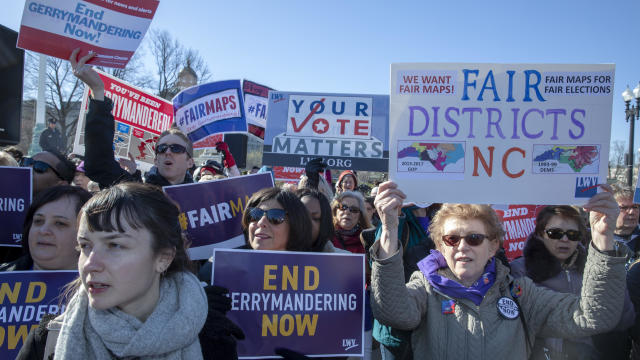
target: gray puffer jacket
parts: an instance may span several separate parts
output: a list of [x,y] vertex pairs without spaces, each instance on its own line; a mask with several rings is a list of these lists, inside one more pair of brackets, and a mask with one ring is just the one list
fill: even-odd
[[[624,298],[625,282],[624,258],[609,256],[590,247],[586,265],[581,297],[556,292],[537,286],[528,278],[513,279],[506,266],[496,261],[496,280],[478,307],[468,299],[456,299],[455,313],[443,315],[442,302],[451,298],[436,291],[421,272],[416,271],[405,286],[402,261],[402,248],[388,259],[378,259],[379,241],[370,248],[373,261],[371,302],[374,315],[381,323],[400,329],[412,330],[412,346],[415,359],[527,359],[531,352],[520,317],[510,320],[501,316],[497,309],[497,302],[502,297],[513,298],[510,288],[516,289],[520,306],[520,316],[524,316],[528,331],[528,340],[531,345],[536,336],[551,337],[560,337],[566,334],[577,336],[587,336],[613,328],[620,318]],[[451,279],[456,278],[449,268],[439,270],[439,274]]]
[[[523,252],[523,256],[511,262],[511,274],[516,278],[527,276],[538,285],[559,292],[580,295],[587,255],[584,246],[578,244],[575,252],[564,262],[557,260],[547,249],[542,239],[532,233],[527,240]],[[595,347],[592,337],[575,337],[571,334],[567,334],[561,338],[537,338],[534,347],[534,352],[531,359],[545,359],[549,357],[553,359],[611,359],[611,353],[608,349]],[[634,309],[627,291],[625,291],[625,299],[622,314],[614,330],[621,331],[632,326],[635,315]]]

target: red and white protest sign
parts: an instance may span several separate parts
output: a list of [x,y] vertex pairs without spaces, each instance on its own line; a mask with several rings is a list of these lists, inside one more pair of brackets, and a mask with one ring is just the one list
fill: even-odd
[[150,24],[159,4],[158,0],[68,0],[62,1],[52,0],[29,1],[25,2],[17,47],[64,59],[67,59],[75,48],[81,48],[80,56],[84,56],[90,51],[96,52],[96,56],[88,62],[91,64],[117,68],[124,68],[140,44]]
[[[102,72],[98,72],[105,86],[105,96],[110,98],[113,103],[112,113],[115,119],[114,152],[117,157],[128,158],[128,153],[132,154],[141,168],[148,171],[153,164],[155,144],[161,132],[171,127],[173,120],[173,107],[171,103],[164,99],[147,93],[121,80]],[[88,110],[88,103],[89,91],[87,87],[83,97],[82,110],[79,116],[74,143],[74,153],[84,154],[84,128],[86,114]]]
[[297,167],[277,166],[273,166],[272,169],[276,181],[281,181],[291,183],[295,183],[297,184],[300,179],[300,176],[305,173],[305,169]]
[[537,214],[547,205],[491,205],[502,221],[505,233],[503,245],[508,260],[511,261],[521,256],[527,237],[534,232]]

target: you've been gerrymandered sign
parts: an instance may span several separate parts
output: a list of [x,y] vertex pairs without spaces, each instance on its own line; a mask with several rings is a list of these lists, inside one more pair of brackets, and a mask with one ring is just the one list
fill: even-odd
[[581,204],[597,192],[597,185],[606,181],[611,120],[612,93],[614,85],[614,65],[494,64],[435,64],[391,64],[389,177],[398,182],[410,199],[419,202],[554,204],[560,203]]

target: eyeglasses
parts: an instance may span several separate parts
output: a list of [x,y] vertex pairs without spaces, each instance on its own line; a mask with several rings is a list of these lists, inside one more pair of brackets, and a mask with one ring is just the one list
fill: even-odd
[[442,235],[442,239],[445,244],[452,247],[458,246],[461,240],[465,240],[468,245],[473,246],[477,246],[481,244],[488,236],[481,234],[473,233],[465,236],[455,235]]
[[162,154],[167,152],[167,150],[175,154],[181,154],[187,152],[187,148],[185,146],[178,144],[160,144],[156,146],[155,151],[156,154]]
[[640,205],[636,204],[632,204],[634,205],[626,206],[621,206],[619,207],[621,212],[625,212],[630,210],[634,210],[635,211],[640,210]]
[[248,215],[249,215],[250,222],[260,221],[262,217],[266,215],[269,222],[274,225],[279,225],[285,222],[287,213],[284,209],[271,209],[265,210],[255,207],[249,209]]
[[577,230],[564,230],[557,228],[549,228],[551,229],[546,229],[545,232],[550,239],[558,240],[562,239],[565,234],[569,240],[572,241],[579,241],[580,239],[580,232]]
[[48,169],[51,169],[52,171],[58,178],[63,179],[58,171],[52,166],[45,162],[32,159],[34,158],[24,157],[21,161],[21,167],[32,167],[35,172],[41,174],[46,173]]
[[347,211],[347,209],[350,213],[355,214],[360,213],[360,211],[359,207],[353,206],[348,206],[344,204],[342,204],[337,207],[337,208],[343,211]]

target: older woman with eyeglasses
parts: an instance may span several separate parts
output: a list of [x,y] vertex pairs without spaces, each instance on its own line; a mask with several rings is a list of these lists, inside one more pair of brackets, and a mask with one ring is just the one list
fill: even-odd
[[336,195],[331,205],[335,230],[335,235],[332,242],[335,247],[347,250],[353,253],[364,253],[364,247],[360,237],[362,230],[372,227],[367,215],[363,197],[359,192],[351,191],[344,191]]
[[[536,284],[555,291],[580,295],[587,257],[588,233],[581,214],[570,205],[546,206],[537,216],[535,230],[527,239],[523,252],[523,256],[510,263],[513,277],[527,276]],[[577,337],[568,334],[562,337],[537,337],[535,341],[531,359],[543,359],[547,356],[553,359],[557,358],[568,359],[596,359],[606,355],[597,347],[598,341],[593,341],[591,336]],[[616,329],[622,330],[632,326],[635,313],[629,296],[626,296],[623,312]]]
[[619,320],[623,303],[625,280],[624,257],[619,257],[613,246],[613,234],[618,207],[607,185],[601,185],[604,191],[593,196],[583,207],[591,212],[590,217],[593,239],[589,248],[580,296],[556,292],[536,285],[526,277],[513,279],[507,266],[496,260],[495,253],[502,246],[503,228],[494,210],[485,205],[444,204],[434,218],[429,228],[437,249],[419,263],[419,271],[414,272],[409,282],[405,284],[402,261],[402,248],[397,239],[398,211],[406,197],[393,181],[381,184],[375,201],[382,223],[381,236],[371,248],[372,266],[372,304],[374,315],[381,323],[400,329],[412,330],[412,346],[415,359],[528,359],[532,352],[531,341],[537,336],[560,336],[564,334],[586,336],[611,329]]

